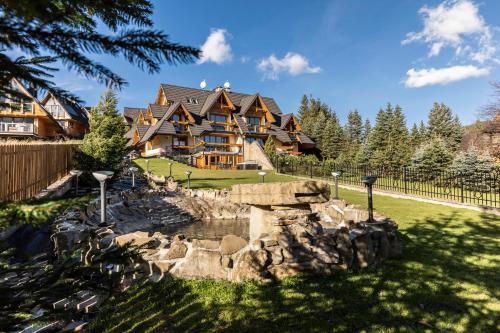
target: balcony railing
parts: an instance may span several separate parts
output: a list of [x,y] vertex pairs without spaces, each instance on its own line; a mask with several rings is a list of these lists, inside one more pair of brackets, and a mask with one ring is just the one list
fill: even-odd
[[249,132],[254,133],[264,133],[264,134],[268,132],[268,130],[267,126],[263,125],[254,125],[248,124],[247,127],[249,131]]
[[3,133],[34,133],[35,128],[33,124],[6,124],[2,123],[1,125],[0,123],[0,132]]

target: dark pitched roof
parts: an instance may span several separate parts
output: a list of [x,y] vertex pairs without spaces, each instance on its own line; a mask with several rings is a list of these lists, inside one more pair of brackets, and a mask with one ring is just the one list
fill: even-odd
[[283,114],[285,115],[281,115],[281,121],[279,126],[283,129],[288,123],[293,116],[293,114]]
[[166,114],[169,107],[165,105],[153,104],[149,104],[149,107],[151,110],[153,117],[159,119],[163,117]]
[[124,107],[123,114],[126,119],[127,117],[130,122],[134,122],[142,111],[143,112],[147,109],[142,108],[130,107]]
[[171,116],[178,108],[182,103],[180,102],[176,102],[172,104],[171,104],[167,111],[165,115],[166,119],[169,119]]
[[315,144],[315,142],[307,136],[301,132],[299,132],[298,135],[301,143],[306,144]]
[[248,127],[246,123],[241,116],[237,115],[234,115],[234,118],[242,134],[249,133]]
[[158,128],[157,134],[176,134],[176,130],[173,124],[167,121],[163,121],[161,125]]
[[269,133],[270,135],[274,135],[280,142],[285,143],[291,143],[292,141],[289,136],[287,132],[284,131],[279,127],[273,124],[270,126]]
[[143,138],[146,133],[151,126],[150,125],[138,124],[137,123],[136,128],[137,130],[140,138]]
[[[206,102],[208,97],[214,93],[213,91],[177,86],[169,84],[161,84],[162,87],[165,93],[167,99],[177,102],[182,102],[189,112],[198,115],[203,115],[202,110]],[[252,95],[235,92],[230,92],[226,91],[226,94],[236,108],[237,113],[241,107],[242,99]],[[269,110],[269,111],[276,115],[280,115],[281,111],[273,98],[265,97],[261,97]],[[186,98],[196,99],[199,103],[186,103]]]
[[222,90],[217,91],[219,92],[214,92],[209,95],[208,96],[205,101],[200,112],[200,116],[204,116],[207,112],[214,104],[222,94]]
[[254,95],[249,95],[242,98],[240,102],[240,108],[241,106],[240,113],[240,114],[244,115],[249,109],[252,104],[254,103],[257,98],[258,94],[252,94]]
[[136,127],[134,126],[130,128],[129,131],[128,130],[124,137],[129,139],[133,138],[134,133],[136,129]]
[[199,136],[201,135],[205,132],[213,131],[213,129],[211,125],[208,120],[202,119],[201,124],[190,124],[188,128],[189,128],[189,130],[193,136]]

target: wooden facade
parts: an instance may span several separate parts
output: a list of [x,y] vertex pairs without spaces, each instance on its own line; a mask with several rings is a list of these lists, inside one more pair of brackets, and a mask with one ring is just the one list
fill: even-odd
[[0,101],[4,105],[0,105],[0,137],[7,138],[56,138],[64,135],[64,130],[56,120],[47,111],[34,95],[17,80],[13,79],[11,82],[12,87],[25,95],[25,98],[21,101],[14,99],[4,98]]
[[314,142],[304,135],[296,118],[292,114],[283,115],[273,98],[263,97],[258,94],[247,94],[237,93],[219,87],[212,91],[161,84],[154,103],[145,108],[125,108],[124,117],[131,128],[127,135],[129,145],[138,148],[142,156],[188,156],[192,164],[198,168],[221,169],[235,169],[240,163],[245,162],[244,155],[245,144],[257,141],[262,145],[270,136],[275,141],[278,153],[287,154],[300,154],[302,150],[314,147]]

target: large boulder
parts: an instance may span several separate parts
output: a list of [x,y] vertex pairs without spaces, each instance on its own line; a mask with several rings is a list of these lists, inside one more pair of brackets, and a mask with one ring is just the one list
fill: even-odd
[[185,256],[188,249],[185,243],[181,241],[174,241],[173,243],[172,241],[170,248],[167,253],[166,258],[167,259],[175,259],[182,258]]
[[235,253],[244,247],[248,244],[246,240],[238,236],[234,235],[227,235],[225,236],[224,236],[220,244],[220,249],[222,254],[225,255],[231,255]]
[[193,249],[190,255],[186,256],[183,262],[180,263],[178,268],[171,272],[173,274],[179,277],[198,279],[206,278],[215,279],[227,279],[227,271],[222,267],[221,253],[217,251],[201,249]]
[[232,185],[231,201],[235,203],[244,204],[268,206],[277,205],[292,205],[313,203],[324,202],[328,201],[330,192],[330,187],[327,182],[317,181],[300,181],[296,182],[283,182],[269,183]]

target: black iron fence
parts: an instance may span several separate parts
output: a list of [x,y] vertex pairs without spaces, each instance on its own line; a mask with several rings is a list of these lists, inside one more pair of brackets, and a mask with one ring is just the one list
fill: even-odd
[[455,202],[471,204],[487,207],[500,208],[500,171],[474,171],[463,173],[448,171],[427,171],[410,167],[392,168],[384,167],[362,166],[350,164],[343,164],[301,161],[288,158],[284,159],[275,158],[275,166],[278,173],[314,178],[333,180],[332,172],[340,172],[339,183],[341,184],[364,187],[360,177],[371,175],[379,177],[373,187],[380,190]]

